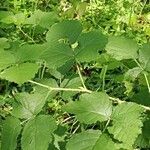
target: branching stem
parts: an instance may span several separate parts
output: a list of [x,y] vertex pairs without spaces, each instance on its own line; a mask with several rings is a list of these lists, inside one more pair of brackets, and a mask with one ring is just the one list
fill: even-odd
[[[81,88],[77,89],[69,88],[54,88],[40,83],[30,80],[29,81],[29,82],[40,86],[46,88],[51,91],[65,91],[80,92],[89,93],[89,94],[93,92],[95,92],[87,89]],[[123,101],[118,98],[114,98],[109,96],[109,99],[119,104],[124,103],[127,101]],[[144,106],[145,105],[140,105],[141,107],[149,111],[150,111],[150,107]]]

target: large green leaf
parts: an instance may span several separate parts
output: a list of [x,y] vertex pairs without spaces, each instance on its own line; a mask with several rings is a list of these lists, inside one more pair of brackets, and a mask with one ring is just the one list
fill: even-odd
[[40,10],[35,10],[33,14],[28,18],[26,19],[25,24],[29,24],[38,25],[45,28],[48,28],[58,20],[58,15],[57,17],[56,13],[52,12],[43,12]]
[[134,40],[125,38],[126,37],[110,37],[108,41],[108,44],[106,46],[107,53],[111,55],[113,57],[118,60],[129,59],[133,59],[137,58],[137,53],[138,49],[139,49],[137,44]]
[[112,126],[108,128],[109,133],[113,134],[115,139],[120,140],[118,141],[123,142],[122,144],[123,148],[127,149],[131,149],[131,147],[134,143],[137,137],[141,132],[141,128],[143,124],[142,123],[141,115],[143,112],[145,110],[138,105],[134,103],[128,102],[130,103],[126,103],[120,104],[117,106],[115,108],[113,112],[112,117],[113,123],[112,121]]
[[22,147],[23,150],[47,150],[50,142],[52,141],[52,134],[56,128],[56,124],[54,120],[51,116],[45,115],[40,115],[31,120],[25,125],[22,135],[21,143]]
[[32,116],[36,115],[41,111],[43,106],[44,106],[46,100],[46,96],[39,93],[30,94],[26,93],[20,93],[15,96],[15,98],[16,100],[13,106],[12,116],[13,114],[15,117],[27,119],[32,117]]
[[17,142],[17,138],[20,133],[21,129],[21,125],[19,120],[13,117],[9,117],[3,122],[2,131],[2,141],[1,150],[16,150]]
[[15,58],[14,57],[10,52],[6,51],[0,51],[0,72],[3,68],[4,69],[15,63]]
[[142,66],[145,70],[150,71],[150,43],[147,43],[146,45],[145,43],[139,51],[139,61],[140,61]]
[[73,135],[71,139],[68,142],[66,148],[67,146],[67,150],[118,150],[115,147],[115,145],[111,138],[106,134],[102,134],[99,130],[89,130],[82,132],[78,134]]
[[77,40],[78,42],[78,46],[76,50],[75,48],[75,50],[77,54],[77,56],[76,56],[78,60],[84,62],[84,61],[86,62],[90,62],[90,61],[98,59],[99,54],[98,52],[103,50],[107,42],[107,38],[99,31],[92,31],[90,32],[81,34]]
[[41,54],[45,49],[45,45],[43,44],[44,45],[37,44],[31,45],[28,44],[24,45],[17,49],[17,51],[15,53],[16,62],[32,61],[34,61],[38,60]]
[[52,44],[48,43],[47,44],[46,43],[47,47],[43,53],[42,52],[41,59],[44,59],[49,67],[52,68],[57,68],[61,66],[67,62],[71,60],[73,60],[74,56],[73,58],[73,52],[71,48],[69,47],[70,46],[63,43],[56,43]]
[[13,66],[9,68],[4,70],[4,71],[0,73],[0,78],[5,79],[11,82],[14,82],[20,84],[24,84],[22,83],[26,82],[34,77],[38,70],[38,65],[33,63],[25,63],[21,64],[18,65],[14,66]]
[[80,21],[74,20],[67,20],[56,24],[52,26],[47,34],[47,38],[46,36],[47,41],[52,42],[56,41],[58,42],[60,40],[65,39],[63,40],[68,40],[70,44],[71,44],[75,43],[78,37],[82,31],[82,27],[80,23],[78,22]]
[[79,121],[88,124],[94,123],[98,121],[105,121],[109,119],[112,111],[112,105],[110,101],[109,102],[109,98],[105,93],[99,92],[95,92],[91,94],[85,94],[81,95],[80,100],[78,101],[68,103],[64,108],[67,112],[71,113],[76,115]]

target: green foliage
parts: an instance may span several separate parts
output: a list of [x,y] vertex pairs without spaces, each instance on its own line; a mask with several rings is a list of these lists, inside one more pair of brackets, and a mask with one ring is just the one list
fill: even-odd
[[[124,27],[114,21],[120,21],[116,14],[121,15],[118,10],[123,6],[120,11],[124,12],[123,8],[130,6],[132,2],[128,1],[117,0],[119,7],[115,6],[116,2],[112,0],[108,2],[97,1],[96,7],[95,5],[96,1],[84,2],[79,0],[61,1],[47,1],[26,0],[22,1],[5,1],[0,2],[5,6],[0,14],[0,33],[2,38],[0,38],[0,110],[2,123],[1,127],[1,150],[64,150],[130,150],[146,148],[150,148],[149,118],[150,104],[150,42],[144,44],[135,42],[143,39],[137,40],[138,36],[133,40],[130,35],[129,29],[135,22],[132,14],[125,13]],[[98,13],[95,19],[95,12],[98,5],[99,11],[104,7],[104,3],[107,8],[100,12],[107,15],[103,17]],[[123,36],[108,35],[114,33],[118,35],[124,29],[129,35]],[[94,6],[92,21],[88,27],[88,17],[90,18]],[[99,15],[102,20],[99,24],[97,19]],[[112,12],[108,15],[110,6]],[[110,31],[111,28],[116,31]]]
[[49,144],[52,140],[52,134],[56,128],[56,124],[53,118],[49,116],[44,115],[40,115],[31,120],[25,125],[22,135],[22,148],[25,150],[41,150],[41,149],[45,150],[47,149]]
[[21,129],[21,125],[19,120],[16,118],[12,117],[8,117],[3,123],[2,139],[2,143],[1,148],[3,150],[11,150],[9,149],[15,150],[16,148],[17,142],[17,138],[20,133]]
[[83,122],[87,124],[91,124],[96,122],[97,121],[105,121],[109,119],[111,115],[112,110],[112,106],[110,100],[109,102],[109,98],[106,94],[102,93],[94,93],[90,94],[84,94],[80,97],[79,101],[69,103],[65,106],[65,110],[70,113],[76,114],[77,118],[80,122]]

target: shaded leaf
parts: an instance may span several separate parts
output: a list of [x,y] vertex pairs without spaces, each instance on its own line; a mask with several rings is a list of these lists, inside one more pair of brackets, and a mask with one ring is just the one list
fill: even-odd
[[78,41],[78,45],[77,49],[75,49],[76,54],[77,52],[77,56],[76,56],[78,60],[84,62],[84,61],[86,62],[90,62],[90,61],[98,59],[99,54],[98,52],[103,50],[107,42],[107,38],[99,31],[93,31],[86,33],[82,33],[77,40]]

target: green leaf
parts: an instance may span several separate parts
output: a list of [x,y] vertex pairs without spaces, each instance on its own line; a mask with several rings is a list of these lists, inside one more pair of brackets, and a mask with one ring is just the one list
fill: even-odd
[[128,70],[125,74],[125,80],[128,80],[131,81],[129,80],[133,81],[137,78],[142,71],[141,68],[137,67],[135,67],[133,68]]
[[10,66],[15,63],[15,59],[13,55],[8,51],[0,51],[0,72],[3,68],[4,69]]
[[19,120],[13,117],[9,117],[3,122],[2,131],[2,145],[1,150],[16,150],[17,142],[17,138],[20,133],[21,129],[21,125]]
[[60,40],[65,39],[63,40],[67,39],[71,45],[72,44],[75,43],[78,37],[82,31],[82,27],[80,23],[78,22],[80,21],[74,20],[68,20],[55,24],[52,26],[47,34],[46,38],[47,40],[48,41],[53,43],[55,41],[59,42],[58,41]]
[[18,84],[24,84],[22,83],[26,82],[34,77],[38,70],[38,65],[33,63],[25,63],[21,64],[18,65],[14,66],[13,66],[9,68],[4,70],[4,71],[0,73],[0,78],[5,79],[11,82],[14,82]]
[[127,149],[131,149],[131,148],[135,141],[137,137],[141,132],[142,122],[141,116],[144,110],[138,105],[134,103],[129,102],[127,103],[123,103],[116,106],[113,112],[112,117],[113,123],[112,121],[112,126],[108,128],[109,133],[114,135],[114,138],[120,141],[120,142],[124,142],[122,144],[123,147],[121,147]]
[[0,50],[3,49],[11,47],[10,46],[9,42],[8,44],[8,39],[4,38],[0,38]]
[[29,120],[29,121],[25,126],[22,134],[21,145],[23,150],[47,150],[50,142],[52,141],[52,134],[56,128],[57,127],[55,122],[53,118],[51,116],[45,115],[40,115],[34,118],[35,119]]
[[109,102],[109,98],[105,93],[99,92],[95,92],[91,94],[85,94],[81,95],[80,100],[78,101],[68,103],[64,108],[67,112],[74,114],[75,114],[80,122],[83,122],[87,124],[91,124],[96,122],[99,121],[105,121],[109,119],[112,112],[112,105],[110,101]]
[[40,57],[42,59],[44,59],[49,67],[50,68],[57,68],[61,66],[67,62],[71,60],[73,61],[74,57],[73,56],[73,52],[71,48],[69,47],[70,46],[62,43],[54,44],[47,43],[47,47]]
[[139,51],[139,61],[140,61],[142,66],[145,70],[150,71],[150,43],[147,43],[146,45],[145,43]]
[[19,94],[15,95],[16,102],[14,103],[13,108],[12,115],[19,118],[23,119],[27,119],[32,117],[36,115],[41,111],[43,106],[44,106],[47,97],[46,96],[39,93],[30,94],[26,93],[17,93]]
[[11,14],[9,14],[4,18],[1,19],[1,22],[8,24],[12,24],[12,23],[16,25],[19,25],[20,27],[20,25],[25,23],[26,18],[25,13],[20,12],[16,14],[9,13]]
[[15,54],[16,62],[32,61],[37,61],[40,57],[41,53],[45,50],[45,45],[36,44],[32,45],[27,44],[25,45],[21,46],[23,47],[18,48],[16,53]]
[[108,44],[106,46],[106,50],[108,54],[109,54],[113,57],[118,60],[129,59],[133,59],[137,58],[137,53],[138,49],[139,49],[137,44],[134,40],[130,39],[127,39],[123,37],[110,37],[108,41]]
[[115,145],[111,138],[106,134],[102,134],[99,130],[89,130],[82,132],[78,134],[73,135],[71,139],[68,141],[67,146],[66,145],[67,150],[118,150],[115,147]]
[[48,28],[58,20],[58,15],[57,17],[56,13],[52,12],[43,12],[40,10],[35,10],[33,14],[28,18],[26,19],[25,24],[29,24],[38,25],[44,28]]
[[69,150],[92,150],[100,135],[101,135],[101,131],[97,130],[89,130],[82,132],[78,134],[73,135],[71,139],[68,142],[66,146],[66,149]]
[[104,134],[101,135],[97,141],[95,145],[93,150],[117,150],[117,149],[114,142],[112,140],[108,135],[104,133]]
[[82,33],[77,40],[78,42],[78,46],[76,50],[75,48],[75,50],[77,54],[77,56],[76,56],[78,60],[83,62],[85,62],[83,61],[88,62],[98,59],[99,54],[98,52],[103,50],[107,42],[107,38],[99,31],[93,31],[86,33]]

